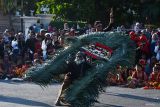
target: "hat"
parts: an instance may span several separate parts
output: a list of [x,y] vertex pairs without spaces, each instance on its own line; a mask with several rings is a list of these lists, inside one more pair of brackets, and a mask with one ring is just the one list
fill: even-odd
[[129,35],[135,35],[135,33],[136,32],[133,31],[129,32]]
[[51,37],[51,34],[50,33],[46,33],[45,36],[46,37]]
[[46,30],[44,29],[40,29],[40,32],[46,32]]
[[140,59],[139,62],[140,65],[146,65],[146,60],[142,59]]
[[137,21],[136,26],[140,25],[139,21],[138,23]]

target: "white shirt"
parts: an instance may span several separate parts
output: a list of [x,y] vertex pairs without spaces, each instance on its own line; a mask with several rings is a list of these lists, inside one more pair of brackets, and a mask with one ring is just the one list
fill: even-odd
[[18,41],[16,40],[12,40],[12,41],[11,45],[13,49],[18,49]]
[[156,54],[156,58],[159,62],[160,58],[160,50],[158,44],[156,47],[155,45],[155,50],[154,51]]

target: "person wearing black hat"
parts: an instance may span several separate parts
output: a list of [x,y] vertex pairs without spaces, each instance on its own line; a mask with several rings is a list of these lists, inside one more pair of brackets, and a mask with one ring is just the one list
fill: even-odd
[[66,59],[67,66],[68,64],[67,74],[65,76],[64,81],[61,88],[60,92],[56,101],[55,105],[59,106],[63,104],[60,103],[66,100],[62,97],[62,95],[65,89],[66,90],[70,85],[71,83],[72,85],[73,81],[74,81],[81,77],[85,75],[85,71],[91,67],[86,61],[85,56],[86,55],[82,52],[79,52],[75,55],[77,56],[69,55],[69,56],[67,60]]

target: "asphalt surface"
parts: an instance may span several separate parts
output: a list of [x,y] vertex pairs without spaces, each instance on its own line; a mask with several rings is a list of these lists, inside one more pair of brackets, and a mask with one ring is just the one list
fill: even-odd
[[[55,101],[58,94],[58,89],[59,91],[60,87],[61,84],[54,84],[49,86],[45,88],[43,88],[35,84],[30,83],[18,82],[9,81],[4,80],[2,81],[1,79],[0,84],[0,107],[56,107],[54,104]],[[134,89],[125,88],[115,87],[107,87],[105,92],[101,94],[98,101],[101,102],[96,104],[95,103],[94,107],[160,107],[160,90],[143,90],[142,88]]]

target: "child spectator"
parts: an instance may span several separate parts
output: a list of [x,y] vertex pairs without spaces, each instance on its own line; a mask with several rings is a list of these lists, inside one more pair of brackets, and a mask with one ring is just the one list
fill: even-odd
[[113,86],[117,85],[117,75],[112,74],[114,73],[109,72],[107,78],[107,85],[109,85]]
[[144,89],[149,89],[156,88],[160,88],[160,71],[159,73],[160,69],[160,64],[159,63],[155,64],[155,66],[153,67],[153,71],[150,76],[149,79],[147,86],[144,87]]
[[117,69],[117,84],[119,84],[120,85],[124,83],[124,78],[122,76],[123,71],[121,66],[118,66]]
[[149,80],[153,82],[160,82],[160,71],[159,73],[160,69],[160,64],[159,63],[155,64],[155,66],[153,67],[153,71],[150,76]]
[[132,88],[141,87],[145,85],[146,85],[147,77],[147,76],[143,70],[142,71],[142,66],[140,65],[136,65],[135,70],[132,75],[131,81],[129,82],[128,87]]

